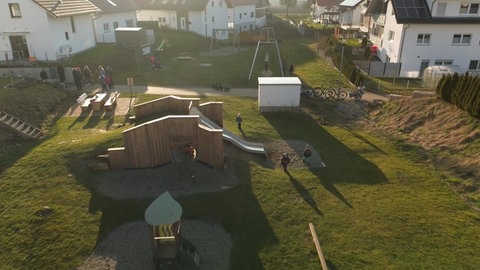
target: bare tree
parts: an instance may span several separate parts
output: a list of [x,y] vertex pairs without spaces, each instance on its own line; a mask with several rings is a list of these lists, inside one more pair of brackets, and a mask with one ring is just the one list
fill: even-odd
[[286,6],[286,15],[288,18],[288,12],[289,8],[291,8],[292,6],[292,8],[296,6],[297,2],[297,0],[280,0],[280,4]]

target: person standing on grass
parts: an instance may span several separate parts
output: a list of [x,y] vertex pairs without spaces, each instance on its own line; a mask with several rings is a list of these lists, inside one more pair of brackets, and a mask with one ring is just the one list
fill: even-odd
[[282,156],[281,160],[281,164],[285,173],[288,173],[288,169],[287,169],[289,162],[290,164],[290,159],[287,153],[284,153]]
[[303,152],[303,162],[309,166],[310,166],[310,161],[312,153],[310,148],[308,144],[307,144],[304,149]]
[[242,127],[241,127],[243,119],[242,118],[240,113],[238,113],[236,117],[236,122],[238,126],[238,129],[241,130],[242,130]]

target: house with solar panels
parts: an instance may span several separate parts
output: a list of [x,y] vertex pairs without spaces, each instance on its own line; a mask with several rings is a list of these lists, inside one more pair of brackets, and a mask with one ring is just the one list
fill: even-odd
[[92,15],[101,10],[87,0],[68,1],[36,0],[18,0],[14,1],[0,1],[0,52],[0,61],[43,60],[57,60],[88,49],[96,46],[92,23]]
[[401,63],[398,77],[409,77],[414,78],[421,77],[426,67],[436,65],[457,65],[462,70],[477,75],[480,71],[480,18],[478,1],[412,0],[373,0],[365,13],[371,16],[369,31],[370,40],[377,48],[377,56],[383,63]]

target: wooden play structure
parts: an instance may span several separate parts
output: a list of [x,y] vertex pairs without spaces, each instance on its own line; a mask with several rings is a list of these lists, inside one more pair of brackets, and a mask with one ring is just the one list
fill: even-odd
[[171,195],[168,191],[166,191],[154,200],[147,208],[144,215],[145,220],[150,227],[152,243],[154,254],[154,258],[157,270],[163,266],[181,266],[182,256],[183,255],[189,256],[198,268],[200,263],[200,259],[195,247],[182,239],[181,230],[181,223],[182,207]]
[[109,148],[107,152],[109,167],[115,169],[152,168],[174,161],[174,151],[179,147],[190,146],[195,149],[195,159],[215,168],[224,168],[224,148],[222,134],[224,129],[213,128],[202,125],[199,120],[200,115],[188,115],[191,107],[196,107],[204,115],[221,127],[223,126],[223,102],[212,102],[199,104],[199,98],[182,98],[174,96],[168,96],[134,106],[135,116],[135,121],[156,115],[167,114],[169,115],[137,125],[123,132],[124,147]]

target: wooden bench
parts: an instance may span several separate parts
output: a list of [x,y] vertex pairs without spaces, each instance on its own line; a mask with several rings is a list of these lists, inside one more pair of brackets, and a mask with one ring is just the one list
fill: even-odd
[[112,110],[115,105],[116,105],[117,99],[119,96],[121,94],[117,92],[119,91],[115,91],[108,99],[105,103],[104,106],[107,110]]
[[86,98],[82,104],[81,103],[81,108],[82,112],[88,111],[91,106],[91,104],[94,99],[95,98]]
[[86,93],[84,93],[77,98],[77,103],[79,104],[83,104],[87,98],[88,97]]

